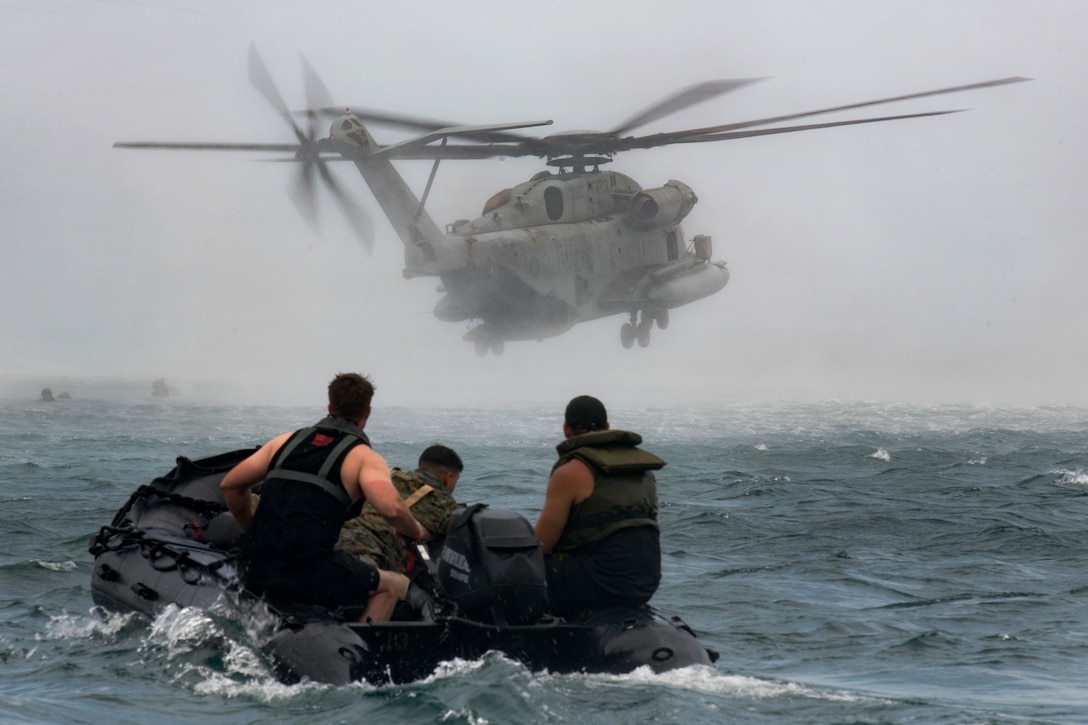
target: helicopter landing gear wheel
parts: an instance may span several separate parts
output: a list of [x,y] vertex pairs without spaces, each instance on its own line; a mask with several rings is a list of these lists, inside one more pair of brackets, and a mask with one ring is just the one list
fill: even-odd
[[639,346],[644,348],[647,347],[650,341],[650,335],[653,324],[652,319],[644,319],[639,324],[636,330],[636,335]]
[[654,321],[659,329],[663,330],[667,329],[669,322],[669,313],[668,309],[661,309],[656,312],[653,317]]
[[477,340],[475,343],[475,349],[478,356],[482,357],[486,357],[489,347],[488,342],[483,340]]
[[496,356],[501,356],[504,351],[504,340],[498,340],[491,343],[491,349],[492,353]]
[[634,325],[629,322],[622,324],[620,332],[620,340],[624,348],[628,349],[632,347],[634,343],[636,335],[636,330]]

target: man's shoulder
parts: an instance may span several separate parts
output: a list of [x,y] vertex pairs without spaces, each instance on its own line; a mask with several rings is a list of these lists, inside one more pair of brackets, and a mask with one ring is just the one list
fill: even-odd
[[391,477],[394,484],[400,489],[404,489],[410,492],[424,484],[417,471],[408,471],[398,468],[391,468]]
[[264,446],[280,446],[288,440],[298,432],[297,430],[282,433],[274,437],[267,442]]
[[387,465],[383,457],[367,445],[361,442],[349,450],[341,465],[340,473],[342,481],[345,485],[361,485],[365,486],[370,483],[379,482],[383,478],[387,484],[389,474]]
[[425,486],[429,486],[434,493],[433,498],[448,498],[452,500],[452,496],[438,478],[428,473],[417,470],[408,471],[397,468],[392,468],[391,475],[393,482],[402,496],[406,498]]
[[559,461],[553,470],[553,476],[557,473],[561,472],[566,475],[576,474],[581,471],[592,472],[586,461],[582,457],[568,455]]
[[357,460],[373,458],[384,460],[372,447],[365,442],[359,440],[352,446],[348,452],[348,456]]
[[278,435],[266,442],[259,450],[255,452],[254,457],[264,458],[268,462],[276,455],[283,446],[297,431],[289,431]]
[[553,470],[549,482],[550,486],[556,486],[560,488],[581,488],[593,485],[594,477],[594,470],[583,460],[576,457],[571,457],[559,463]]

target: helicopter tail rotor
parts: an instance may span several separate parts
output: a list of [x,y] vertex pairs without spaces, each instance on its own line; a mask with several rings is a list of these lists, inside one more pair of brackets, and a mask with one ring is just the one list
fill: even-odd
[[[320,151],[318,132],[319,114],[312,111],[307,113],[308,123],[305,131],[297,124],[255,46],[251,45],[249,51],[249,77],[255,88],[287,122],[299,142],[295,159],[300,163],[299,172],[290,191],[290,198],[302,216],[313,229],[319,230],[318,209],[315,187],[315,177],[319,177],[343,211],[354,231],[369,253],[373,249],[374,227],[372,218],[342,187],[332,175]],[[331,94],[304,56],[302,60],[308,108],[314,109],[332,106]]]

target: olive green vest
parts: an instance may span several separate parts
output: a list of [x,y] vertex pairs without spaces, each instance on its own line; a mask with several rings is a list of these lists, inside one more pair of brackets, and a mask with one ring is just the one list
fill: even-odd
[[594,491],[588,498],[572,507],[567,523],[554,548],[555,553],[567,553],[605,537],[623,528],[638,526],[651,526],[656,528],[657,506],[656,483],[653,471],[664,467],[665,461],[650,453],[636,447],[643,439],[636,433],[620,430],[607,430],[587,433],[567,439],[556,447],[560,457],[552,470],[574,458],[584,461],[594,475]]

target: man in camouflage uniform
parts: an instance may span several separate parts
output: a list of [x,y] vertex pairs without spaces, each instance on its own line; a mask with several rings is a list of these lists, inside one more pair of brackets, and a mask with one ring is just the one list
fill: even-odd
[[[451,514],[458,506],[452,495],[464,465],[455,450],[442,445],[432,445],[421,453],[416,471],[404,471],[396,467],[392,471],[392,481],[414,516],[427,531],[429,540],[434,541],[444,538]],[[405,574],[409,561],[409,555],[396,531],[373,507],[366,505],[358,516],[344,523],[336,548],[378,568]]]

